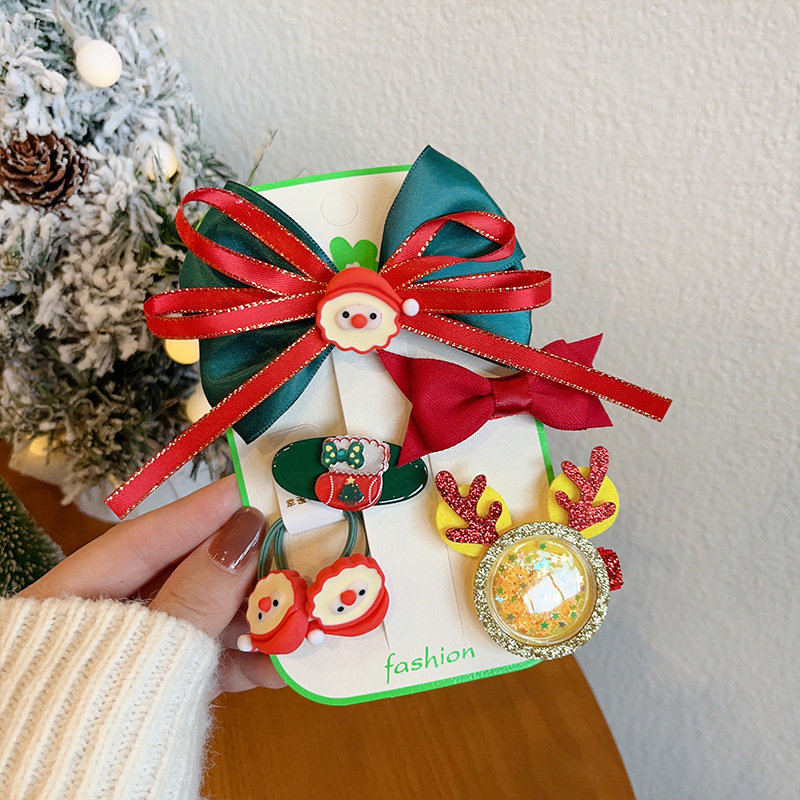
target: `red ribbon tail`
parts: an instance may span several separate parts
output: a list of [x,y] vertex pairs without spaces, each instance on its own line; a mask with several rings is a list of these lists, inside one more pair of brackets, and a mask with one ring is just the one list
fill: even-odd
[[413,373],[412,369],[413,363],[412,359],[400,355],[386,350],[378,350],[377,355],[397,386],[407,399],[412,400],[413,377]]
[[[544,424],[555,429],[568,430],[581,430],[611,426],[612,423],[599,399],[595,396],[556,382],[528,373],[527,378],[530,390],[536,401],[530,412]],[[569,343],[563,340],[554,341],[542,348],[543,352],[587,366],[591,367],[602,338],[602,333],[593,337]]]
[[252,377],[227,396],[156,455],[107,498],[105,503],[121,520],[154,490],[185,464],[313,360],[330,346],[324,341],[316,328],[312,328],[298,339]]
[[570,360],[519,343],[443,316],[421,313],[414,317],[405,317],[402,324],[405,329],[442,342],[495,362],[551,380],[621,406],[658,421],[662,420],[671,404],[671,400],[630,383]]
[[425,446],[423,436],[419,430],[414,417],[412,408],[411,414],[397,464],[398,468],[404,466],[420,458],[436,450]]

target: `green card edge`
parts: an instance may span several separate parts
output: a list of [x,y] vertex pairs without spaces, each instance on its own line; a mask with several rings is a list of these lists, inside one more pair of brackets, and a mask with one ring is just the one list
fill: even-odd
[[548,485],[552,484],[555,476],[548,442],[544,426],[539,419],[535,419],[545,468],[548,481]]
[[237,480],[242,505],[246,507],[250,505],[248,494],[244,478],[237,446],[235,441],[233,429],[229,428],[226,433],[226,436],[231,454],[232,461]]
[[395,172],[409,171],[412,165],[400,165],[398,166],[390,166],[334,172],[272,182],[250,187],[254,191],[259,192],[292,186],[307,184],[337,179]]
[[329,706],[341,706],[352,705],[364,702],[413,694],[468,682],[501,674],[520,671],[538,664],[539,660],[528,660],[512,665],[470,673],[417,685],[381,692],[370,693],[348,697],[331,697],[314,693],[304,688],[290,677],[281,663],[277,655],[270,658],[279,674],[294,691],[310,700]]

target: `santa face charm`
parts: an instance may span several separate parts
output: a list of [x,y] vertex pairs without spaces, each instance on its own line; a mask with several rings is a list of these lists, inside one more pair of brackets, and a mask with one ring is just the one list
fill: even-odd
[[402,307],[402,301],[386,280],[371,270],[360,267],[350,267],[336,274],[330,281],[325,294],[317,309],[317,325],[325,340],[343,350],[351,350],[362,354],[385,348],[391,339],[400,332],[399,317]]
[[385,576],[374,559],[358,554],[348,557],[343,557],[321,571],[308,591],[307,611],[311,619],[311,627],[321,630],[328,634],[343,636],[358,636],[368,632],[379,626],[384,619],[389,603],[388,593],[385,587]]
[[272,654],[291,653],[299,647],[307,633],[308,619],[306,611],[306,583],[295,570],[280,570],[271,572],[259,581],[248,599],[247,618],[250,628],[250,634],[239,637],[238,648],[245,651],[258,650],[263,653]]

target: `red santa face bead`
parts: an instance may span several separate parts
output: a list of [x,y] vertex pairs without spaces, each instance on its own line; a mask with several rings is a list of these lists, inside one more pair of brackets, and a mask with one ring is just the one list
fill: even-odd
[[385,576],[374,559],[359,554],[341,558],[321,571],[308,591],[307,609],[313,625],[328,634],[347,636],[356,636],[369,632],[381,624],[388,609],[389,599],[385,584]]
[[283,654],[293,652],[303,642],[308,626],[308,616],[306,612],[306,583],[295,570],[281,570],[271,572],[259,581],[249,598],[246,616],[250,627],[250,641],[253,649],[269,654]]
[[377,329],[381,326],[383,319],[383,313],[375,307],[373,303],[365,304],[353,303],[346,306],[338,312],[336,319],[339,328],[343,330],[373,330]]
[[341,349],[364,353],[385,348],[391,339],[399,333],[399,316],[402,306],[401,300],[385,279],[371,270],[359,267],[350,267],[334,276],[329,283],[325,294],[317,309],[317,325],[324,338]]

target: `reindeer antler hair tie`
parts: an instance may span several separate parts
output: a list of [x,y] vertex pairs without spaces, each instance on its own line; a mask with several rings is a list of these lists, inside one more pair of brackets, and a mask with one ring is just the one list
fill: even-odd
[[[616,490],[606,475],[609,461],[608,450],[599,446],[592,450],[589,468],[580,468],[567,461],[562,463],[563,473],[553,480],[547,496],[551,519],[513,527],[502,497],[488,487],[485,475],[477,475],[468,487],[460,487],[450,472],[438,472],[435,482],[443,501],[437,510],[437,526],[449,545],[460,552],[480,558],[473,582],[473,598],[478,618],[493,640],[509,651],[524,658],[553,659],[572,653],[594,635],[607,612],[609,592],[622,586],[622,572],[615,552],[593,546],[587,539],[605,529],[615,519],[619,502]],[[464,526],[447,525],[454,512]]]

